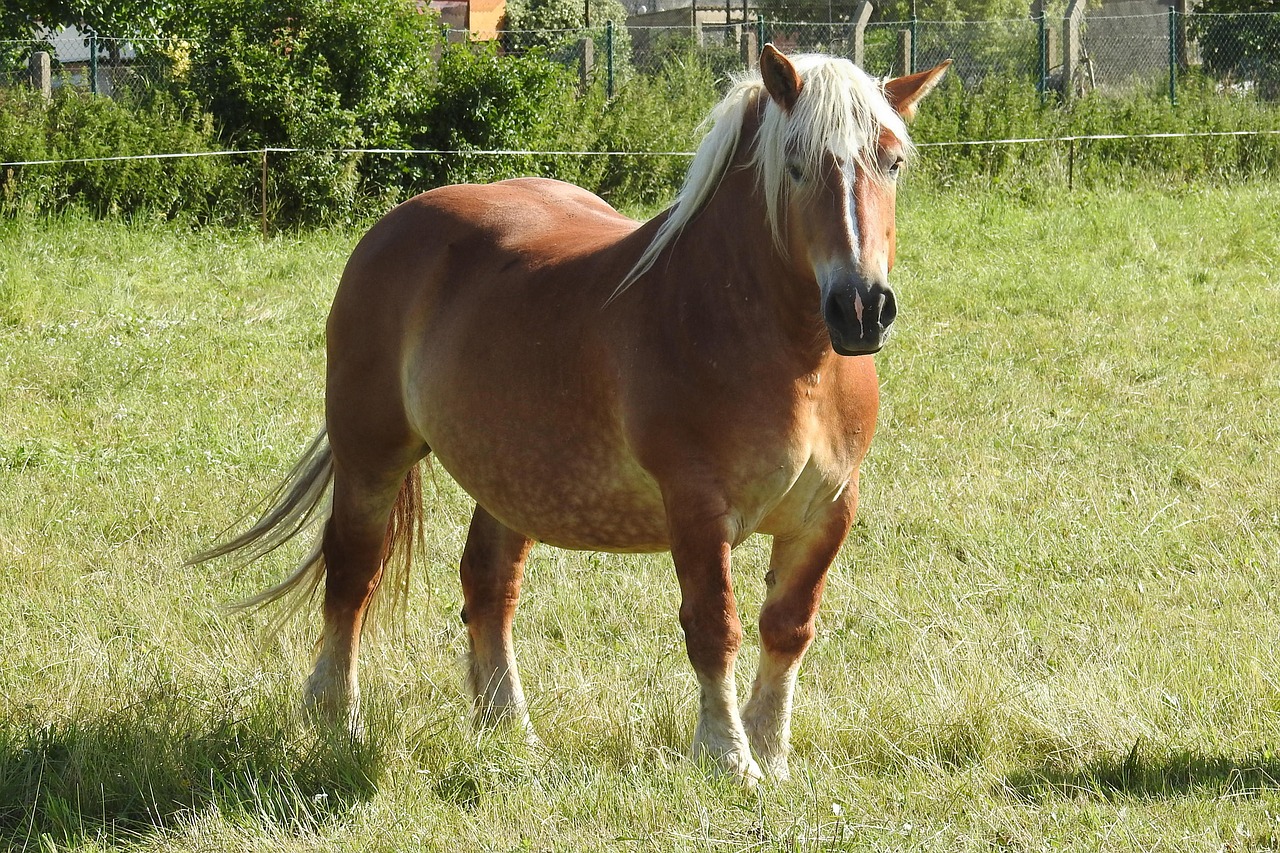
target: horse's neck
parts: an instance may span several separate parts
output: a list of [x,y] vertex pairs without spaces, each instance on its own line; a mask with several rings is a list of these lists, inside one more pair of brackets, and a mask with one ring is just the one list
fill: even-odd
[[806,371],[816,370],[819,363],[832,355],[829,339],[821,317],[817,284],[797,273],[797,265],[780,253],[767,220],[765,202],[753,169],[745,165],[746,154],[741,149],[715,193],[670,248],[670,256],[657,262],[667,268],[658,296],[665,312],[675,312],[674,316],[703,317],[712,327],[707,332],[746,337],[767,358],[795,360]]

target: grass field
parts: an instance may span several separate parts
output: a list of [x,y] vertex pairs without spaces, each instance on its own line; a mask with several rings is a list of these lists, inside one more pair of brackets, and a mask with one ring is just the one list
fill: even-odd
[[[440,470],[428,484],[429,546],[418,562],[407,625],[365,649],[367,737],[356,743],[317,736],[295,711],[315,626],[300,623],[266,639],[262,617],[227,616],[219,608],[275,579],[291,562],[285,553],[246,568],[179,566],[266,494],[321,422],[324,314],[355,232],[273,238],[70,220],[0,223],[0,847],[22,851],[461,850],[1280,850],[1280,595],[1280,187],[1271,182],[1224,189],[1120,190],[1020,202],[981,193],[935,195],[908,185],[899,224],[899,333],[880,357],[884,416],[863,475],[863,512],[832,574],[817,637],[799,681],[791,781],[748,793],[706,776],[683,757],[694,723],[696,684],[685,660],[669,559],[534,550],[516,637],[542,751],[471,729],[460,661],[465,648],[456,571],[470,505]],[[737,587],[747,619],[761,599],[767,543],[752,539],[737,552]],[[740,670],[746,683],[755,658],[750,630]]]

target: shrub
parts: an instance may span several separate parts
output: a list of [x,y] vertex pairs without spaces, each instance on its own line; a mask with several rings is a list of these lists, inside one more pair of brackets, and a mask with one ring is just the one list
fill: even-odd
[[[990,80],[968,89],[956,79],[946,80],[929,100],[912,130],[917,142],[1168,133],[1280,129],[1280,109],[1253,96],[1220,92],[1213,81],[1192,75],[1181,81],[1176,107],[1162,94],[1137,92],[1121,97],[1093,93],[1062,105],[1052,98],[1043,103],[1031,84]],[[1064,179],[1069,169],[1078,182],[1217,180],[1280,173],[1280,139],[1273,136],[1192,136],[1187,138],[1095,140],[1069,144],[978,145],[929,148],[919,159],[925,177],[943,183],[974,180],[1021,189]]]
[[[77,207],[99,216],[189,218],[197,222],[239,218],[234,189],[237,166],[226,158],[195,158],[115,161],[9,168],[0,177],[0,212],[46,215]],[[109,99],[61,89],[51,102],[25,90],[0,91],[0,160],[11,161],[205,151],[215,150],[212,128],[207,116],[188,117],[166,100],[144,110],[123,106]]]
[[193,42],[186,96],[211,113],[223,138],[240,147],[303,147],[306,152],[281,158],[271,173],[275,209],[272,216],[281,224],[347,221],[362,215],[360,188],[366,184],[378,197],[400,195],[420,176],[381,157],[360,161],[335,149],[359,147],[406,147],[434,105],[433,55],[444,41],[433,15],[419,14],[413,5],[396,0],[196,0],[182,25]]
[[413,141],[417,147],[460,153],[429,158],[423,165],[423,179],[428,185],[485,181],[538,173],[539,158],[529,155],[510,156],[468,155],[468,151],[505,150],[543,150],[557,146],[565,118],[574,103],[577,77],[570,69],[546,59],[539,50],[522,57],[501,56],[493,44],[452,45],[441,54],[434,101]]

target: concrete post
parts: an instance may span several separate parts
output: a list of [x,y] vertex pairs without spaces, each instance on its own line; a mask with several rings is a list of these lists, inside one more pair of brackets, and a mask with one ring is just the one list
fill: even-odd
[[44,51],[39,51],[32,54],[29,60],[30,83],[33,89],[39,92],[46,100],[51,98],[52,94],[51,85],[51,59],[49,53]]
[[894,74],[905,75],[913,73],[912,62],[912,33],[910,29],[905,29],[898,32],[897,57],[894,68]]
[[594,64],[594,41],[590,38],[584,38],[579,40],[579,72],[581,85],[584,90],[589,86]]
[[758,66],[760,46],[758,42],[758,33],[754,27],[742,27],[741,32],[741,53],[743,65],[747,71],[754,71]]
[[868,0],[861,0],[856,8],[851,22],[853,26],[853,55],[852,59],[855,65],[865,70],[865,30],[874,9],[873,3]]
[[1177,67],[1180,72],[1186,72],[1190,67],[1190,62],[1187,29],[1188,14],[1191,10],[1191,0],[1174,0],[1174,7],[1176,11],[1176,42],[1175,46]]
[[1063,93],[1064,99],[1071,99],[1075,94],[1075,82],[1079,69],[1081,54],[1081,26],[1085,11],[1086,0],[1071,0],[1064,18],[1062,43]]

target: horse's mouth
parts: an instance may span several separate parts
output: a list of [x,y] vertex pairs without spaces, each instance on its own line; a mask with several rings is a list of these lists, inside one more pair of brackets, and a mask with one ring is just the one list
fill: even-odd
[[856,356],[873,355],[881,351],[883,345],[878,345],[870,348],[856,349],[848,349],[836,344],[833,341],[833,349],[838,355],[851,357]]
[[889,330],[879,327],[874,330],[874,337],[861,335],[844,335],[836,329],[828,326],[832,348],[838,355],[847,356],[873,355],[879,352],[887,342],[889,337]]

